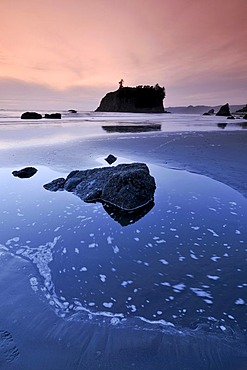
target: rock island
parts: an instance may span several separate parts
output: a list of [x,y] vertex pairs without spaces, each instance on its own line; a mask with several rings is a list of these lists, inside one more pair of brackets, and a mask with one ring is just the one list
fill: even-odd
[[154,86],[145,85],[141,85],[134,87],[123,87],[123,80],[120,80],[118,90],[111,92],[107,93],[102,99],[99,106],[96,110],[96,112],[119,112],[142,113],[166,113],[163,105],[163,101],[166,95],[164,87],[160,87],[158,83]]

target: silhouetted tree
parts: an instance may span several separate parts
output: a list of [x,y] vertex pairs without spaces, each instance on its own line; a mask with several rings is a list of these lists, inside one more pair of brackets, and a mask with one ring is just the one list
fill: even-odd
[[119,82],[119,89],[123,88],[123,85],[124,81],[122,78]]

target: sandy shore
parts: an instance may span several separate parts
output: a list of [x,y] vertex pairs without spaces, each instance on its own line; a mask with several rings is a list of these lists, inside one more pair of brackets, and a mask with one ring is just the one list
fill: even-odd
[[82,169],[100,165],[96,160],[100,157],[104,157],[111,153],[118,157],[123,157],[128,160],[159,164],[168,167],[185,170],[208,176],[233,188],[247,197],[247,173],[246,169],[247,147],[247,131],[236,131],[198,132],[169,133],[161,132],[157,133],[139,134],[111,135],[62,142],[49,143],[41,146],[28,146],[24,148],[4,149],[0,150],[0,166],[16,169],[21,166],[34,165],[34,166],[43,165],[66,172],[76,169]]

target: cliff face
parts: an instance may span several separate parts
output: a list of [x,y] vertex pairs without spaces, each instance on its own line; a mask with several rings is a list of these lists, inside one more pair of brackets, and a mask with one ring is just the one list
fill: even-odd
[[126,87],[122,87],[115,91],[107,93],[101,101],[99,106],[95,111],[104,112],[120,112],[143,113],[164,113],[163,99],[165,98],[165,89],[157,85],[155,87],[149,86]]

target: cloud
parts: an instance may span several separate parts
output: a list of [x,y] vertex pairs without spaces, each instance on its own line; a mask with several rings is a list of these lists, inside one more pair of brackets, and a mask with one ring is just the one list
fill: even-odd
[[[51,2],[47,0],[30,2],[29,0],[1,0],[0,7],[2,18],[0,25],[1,44],[0,65],[0,77],[9,80],[7,92],[12,85],[12,95],[14,91],[11,79],[19,81],[16,85],[17,92],[21,85],[25,92],[26,100],[35,88],[35,97],[40,89],[39,96],[57,96],[67,98],[69,90],[72,98],[73,89],[79,89],[81,94],[86,93],[90,110],[93,104],[97,105],[102,92],[114,89],[120,78],[124,79],[127,85],[150,84],[158,83],[167,86],[168,97],[172,96],[173,104],[179,104],[182,94],[177,92],[180,86],[181,92],[186,86],[188,97],[197,87],[199,95],[202,99],[206,86],[212,90],[224,90],[226,86],[239,99],[245,100],[241,81],[247,82],[246,69],[247,50],[245,44],[247,37],[247,29],[244,25],[247,8],[247,0],[236,0],[232,2],[220,0],[199,1],[191,0],[127,0],[117,3],[112,0],[77,1],[55,0]],[[23,86],[24,81],[29,85],[29,89]]]
[[109,86],[105,89],[105,87],[97,88],[90,86],[75,86],[71,88],[60,90],[48,87],[44,85],[18,80],[19,79],[0,78],[0,108],[2,109],[10,107],[18,109],[24,109],[29,110],[34,109],[59,109],[57,110],[66,109],[64,110],[73,108],[80,110],[95,110],[99,104],[100,100],[107,90],[113,88]]

